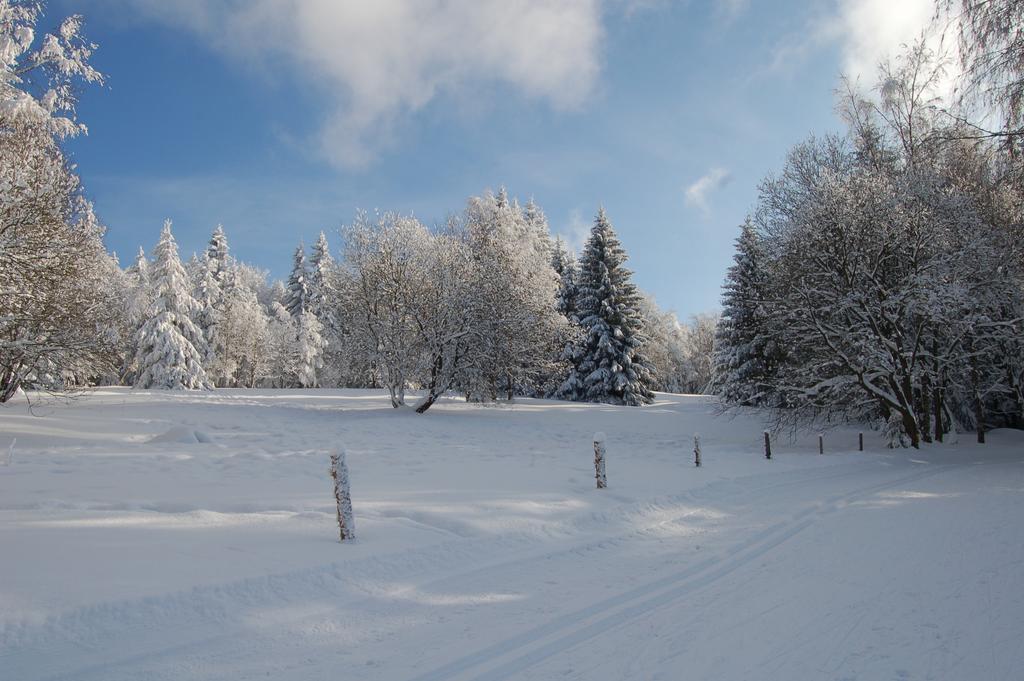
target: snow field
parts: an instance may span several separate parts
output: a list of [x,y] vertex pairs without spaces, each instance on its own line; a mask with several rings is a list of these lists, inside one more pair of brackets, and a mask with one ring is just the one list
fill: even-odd
[[[857,431],[826,432],[826,456],[817,455],[817,435],[773,441],[773,460],[763,459],[762,422],[753,415],[721,418],[705,398],[659,394],[655,405],[642,409],[528,400],[489,408],[444,401],[424,416],[391,409],[385,394],[372,391],[230,391],[164,394],[105,388],[75,401],[0,408],[0,449],[17,437],[12,464],[0,467],[0,664],[15,679],[375,679],[1012,678],[1024,657],[1013,642],[1022,632],[1024,533],[1019,522],[1024,482],[1020,434],[996,431],[985,448],[966,443],[911,452],[883,451],[875,434],[865,434],[867,453],[857,453]],[[328,454],[341,445],[347,451],[359,541],[339,544]],[[593,435],[606,432],[608,489],[594,490]],[[693,433],[700,432],[703,467],[693,467]]]

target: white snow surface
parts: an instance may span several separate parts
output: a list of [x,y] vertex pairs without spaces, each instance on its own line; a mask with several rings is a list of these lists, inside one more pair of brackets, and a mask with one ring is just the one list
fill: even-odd
[[[996,430],[983,447],[964,434],[959,442],[911,451],[886,451],[875,433],[865,435],[868,452],[858,453],[856,429],[827,431],[824,457],[817,454],[817,434],[773,440],[773,460],[763,458],[763,423],[756,412],[727,418],[707,398],[659,394],[654,406],[635,408],[529,400],[492,407],[443,400],[424,415],[391,409],[386,394],[374,391],[275,391],[155,392],[103,389],[67,402],[34,398],[0,407],[0,450],[18,438],[10,465],[0,466],[0,679],[15,681],[55,680],[372,679],[416,680],[579,679],[593,680],[762,679],[1019,679],[1024,659],[1024,436]],[[342,445],[347,452],[359,541],[339,544],[328,455]],[[608,490],[594,490],[592,435],[607,432]],[[701,432],[703,467],[692,465],[693,434]]]

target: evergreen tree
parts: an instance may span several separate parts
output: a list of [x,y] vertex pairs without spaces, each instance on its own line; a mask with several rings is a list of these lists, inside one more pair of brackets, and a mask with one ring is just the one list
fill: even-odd
[[206,389],[210,387],[202,362],[205,346],[202,333],[192,320],[191,315],[198,313],[199,305],[189,292],[185,271],[179,258],[176,244],[171,231],[171,223],[169,219],[164,226],[159,243],[154,251],[155,261],[151,269],[151,279],[155,296],[149,317],[137,333],[137,361],[139,371],[135,386],[141,388],[182,389]]
[[321,231],[318,238],[313,247],[310,259],[309,284],[308,283],[309,308],[317,317],[326,328],[331,329],[332,325],[328,323],[330,301],[332,297],[333,286],[332,277],[335,264],[330,252],[328,243],[325,234]]
[[773,370],[772,356],[778,354],[768,330],[770,320],[767,311],[766,291],[767,279],[763,250],[757,233],[751,221],[747,219],[737,240],[733,266],[729,268],[723,288],[722,313],[715,339],[712,391],[728,403],[751,406],[769,402]]
[[231,264],[227,239],[222,225],[218,224],[212,234],[205,255],[206,267],[222,291],[226,291],[229,283]]
[[581,258],[577,312],[583,335],[571,357],[574,365],[560,392],[569,399],[637,406],[653,401],[653,394],[650,389],[651,371],[640,352],[644,342],[639,292],[631,280],[632,272],[624,267],[627,257],[602,207],[598,214]]
[[204,366],[215,384],[221,386],[227,385],[232,380],[233,368],[226,358],[227,350],[221,329],[224,319],[230,285],[231,264],[229,259],[227,239],[222,227],[218,225],[212,233],[208,246],[201,259],[196,274],[196,298],[200,307],[195,319],[203,333],[207,350],[204,357]]
[[295,252],[293,260],[293,267],[287,283],[287,291],[284,305],[293,319],[298,319],[302,313],[309,310],[310,301],[309,278],[305,258],[304,245],[300,243]]
[[578,293],[577,279],[578,275],[578,264],[573,253],[567,249],[561,237],[556,237],[552,249],[552,256],[551,260],[552,266],[559,278],[559,282],[556,300],[556,309],[570,321],[575,322],[576,306],[576,300]]

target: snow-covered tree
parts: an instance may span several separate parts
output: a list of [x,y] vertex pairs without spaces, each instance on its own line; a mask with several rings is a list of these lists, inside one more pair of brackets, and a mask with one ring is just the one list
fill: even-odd
[[293,265],[286,287],[287,291],[284,304],[290,315],[297,320],[303,312],[309,311],[310,307],[309,273],[307,269],[304,245],[300,243],[294,254]]
[[335,295],[334,275],[335,263],[330,253],[329,245],[325,234],[321,231],[312,249],[310,260],[308,288],[309,308],[326,327],[330,327],[327,321],[331,311],[330,305]]
[[186,275],[178,255],[177,246],[171,231],[171,223],[169,219],[164,225],[159,242],[154,250],[155,261],[152,267],[151,278],[154,294],[154,302],[148,319],[138,331],[136,360],[140,371],[134,385],[140,388],[182,389],[207,389],[211,387],[202,362],[205,343],[201,332],[192,319],[199,309],[199,305],[191,295]]
[[723,289],[722,314],[715,339],[713,391],[728,403],[752,406],[771,402],[774,368],[778,362],[780,350],[772,340],[773,336],[769,328],[772,323],[769,307],[765,258],[759,237],[752,222],[748,219],[742,226],[740,235],[737,239],[733,265],[728,269]]
[[577,302],[578,315],[583,331],[583,336],[573,355],[574,365],[561,391],[563,396],[569,399],[638,406],[652,401],[650,368],[641,354],[644,341],[641,315],[639,311],[639,294],[631,279],[633,273],[624,267],[627,257],[602,207],[598,213],[580,261],[579,296]]
[[494,400],[500,394],[510,398],[515,394],[540,394],[547,392],[545,384],[557,370],[558,341],[567,322],[553,308],[558,282],[551,264],[551,243],[546,220],[541,209],[531,202],[525,211],[502,190],[496,195],[490,193],[469,199],[458,228],[473,258],[472,284],[466,306],[476,340],[472,349],[474,356],[463,371],[459,385],[471,399]]
[[119,360],[119,343],[103,326],[103,315],[108,309],[107,290],[94,274],[107,271],[108,257],[102,245],[103,229],[85,198],[72,166],[66,161],[59,142],[85,130],[75,117],[76,91],[82,83],[102,83],[102,76],[88,62],[95,47],[81,36],[82,17],[72,16],[62,22],[56,33],[37,37],[36,24],[42,12],[42,2],[0,2],[0,404],[11,398],[25,381],[36,375],[107,373]]
[[299,387],[306,388],[319,387],[318,373],[323,367],[323,353],[325,346],[325,342],[323,338],[323,328],[316,316],[310,310],[302,313],[297,321],[296,353],[297,357],[297,379]]
[[579,322],[576,318],[576,300],[578,293],[577,279],[578,275],[578,264],[572,251],[567,249],[561,237],[556,237],[552,249],[552,266],[559,280],[556,299],[556,310],[571,322]]
[[232,283],[233,262],[229,255],[227,239],[222,226],[218,224],[212,234],[207,248],[195,269],[195,296],[199,304],[196,321],[203,333],[207,350],[204,359],[204,365],[211,381],[219,387],[231,384],[237,364],[228,357],[229,351],[222,327]]

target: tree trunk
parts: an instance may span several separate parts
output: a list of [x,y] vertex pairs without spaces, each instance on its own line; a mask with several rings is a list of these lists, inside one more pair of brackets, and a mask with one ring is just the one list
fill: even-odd
[[934,390],[934,397],[933,401],[934,411],[934,421],[935,433],[934,438],[936,442],[943,443],[944,431],[942,417],[944,397],[944,389],[940,386],[936,386]]
[[913,413],[912,409],[906,408],[901,411],[902,422],[906,433],[910,439],[912,448],[920,448],[920,434],[919,427]]
[[0,404],[8,402],[17,392],[21,385],[21,376],[13,369],[7,369],[0,377]]
[[922,377],[922,383],[920,393],[921,397],[920,418],[920,428],[922,435],[922,440],[926,443],[932,443],[931,424],[931,397],[932,393],[931,388],[931,382],[927,374]]

